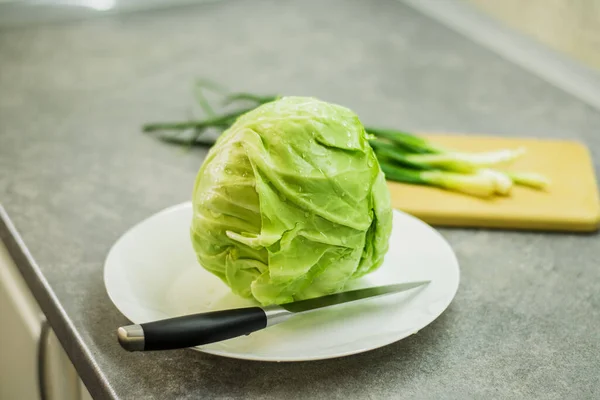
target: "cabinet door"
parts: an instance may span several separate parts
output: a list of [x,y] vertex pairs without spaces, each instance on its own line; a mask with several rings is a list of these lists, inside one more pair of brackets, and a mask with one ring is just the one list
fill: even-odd
[[28,289],[2,242],[0,242],[0,327],[0,389],[0,399],[30,399],[35,400],[39,399],[37,367],[37,346],[43,316]]
[[[67,355],[51,328],[44,331],[48,334],[40,337],[45,322],[45,318],[2,242],[0,243],[0,399],[40,400],[40,385],[38,376],[41,370],[46,400],[80,400],[83,396],[88,395]],[[44,351],[41,355],[37,353],[40,348]],[[44,364],[39,369],[39,360]],[[43,340],[43,346],[38,346]]]
[[44,380],[46,396],[47,400],[76,400],[80,399],[79,377],[75,369],[59,341],[53,331],[50,331],[45,339],[46,343],[45,354],[43,358],[44,364]]

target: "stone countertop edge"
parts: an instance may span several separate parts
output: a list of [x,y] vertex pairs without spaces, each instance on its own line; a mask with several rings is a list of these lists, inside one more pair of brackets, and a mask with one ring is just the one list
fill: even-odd
[[97,366],[93,356],[84,344],[66,312],[56,297],[53,291],[37,264],[3,206],[0,203],[0,239],[6,247],[15,264],[44,314],[46,319],[56,335],[88,390],[94,394],[96,399],[100,393],[103,398],[114,399],[118,398],[108,381]]

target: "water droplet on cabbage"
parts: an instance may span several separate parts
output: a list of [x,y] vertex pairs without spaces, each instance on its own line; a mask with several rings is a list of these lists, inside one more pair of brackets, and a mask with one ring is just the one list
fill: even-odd
[[221,218],[223,215],[222,213],[211,210],[208,210],[209,214],[212,218],[217,219]]

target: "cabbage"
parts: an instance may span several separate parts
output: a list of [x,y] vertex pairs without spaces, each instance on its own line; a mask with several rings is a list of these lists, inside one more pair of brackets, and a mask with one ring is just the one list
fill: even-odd
[[348,281],[373,271],[380,266],[387,251],[392,221],[390,197],[384,177],[359,118],[349,109],[312,98],[300,97],[285,97],[261,106],[243,115],[221,135],[209,152],[198,173],[193,192],[193,214],[191,228],[191,239],[200,264],[223,281],[238,295],[255,299],[263,305],[278,304],[329,294],[343,290]]

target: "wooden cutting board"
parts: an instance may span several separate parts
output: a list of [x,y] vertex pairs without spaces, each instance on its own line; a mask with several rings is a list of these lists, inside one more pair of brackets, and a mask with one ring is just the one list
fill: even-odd
[[600,203],[597,183],[590,154],[587,148],[579,142],[565,141],[461,135],[434,135],[422,134],[436,144],[461,151],[489,151],[504,148],[526,147],[527,153],[505,169],[542,173],[552,180],[548,191],[538,191],[524,187],[515,186],[509,196],[505,197],[498,196],[488,200],[430,187],[404,184],[388,181],[393,207],[413,215],[432,225],[445,226],[495,228],[558,231],[596,231],[600,226]]

